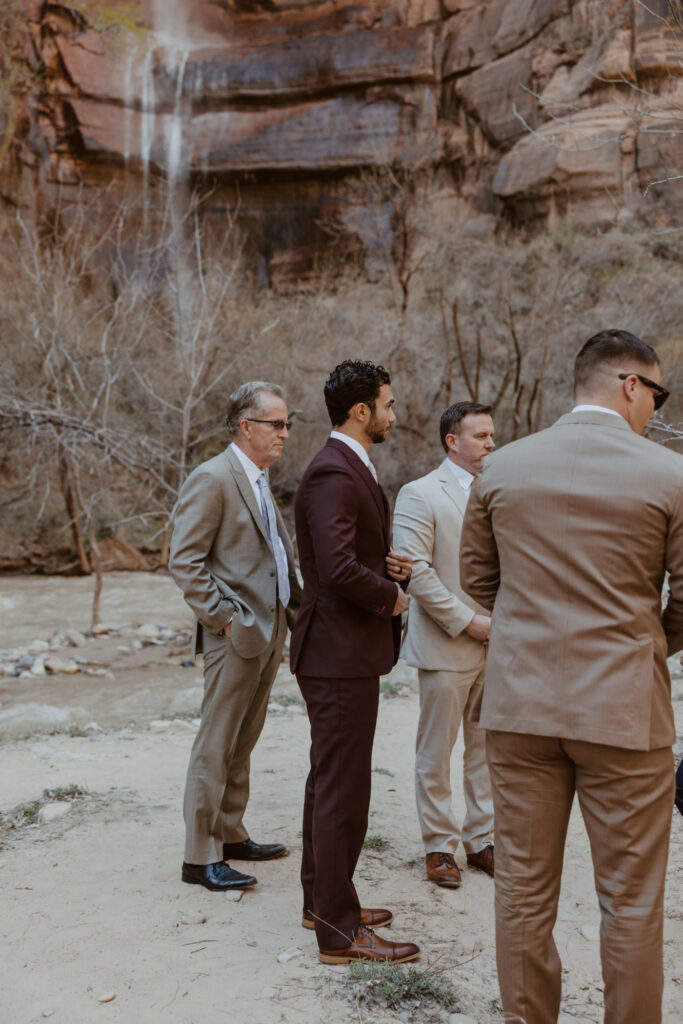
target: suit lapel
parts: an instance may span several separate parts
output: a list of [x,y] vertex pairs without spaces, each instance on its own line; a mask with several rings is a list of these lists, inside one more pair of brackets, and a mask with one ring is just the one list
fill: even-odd
[[229,447],[224,453],[226,457],[234,479],[240,493],[254,520],[256,526],[270,548],[270,543],[265,525],[252,488],[248,478],[241,464]]
[[387,541],[390,533],[389,524],[390,520],[388,502],[382,489],[376,481],[368,468],[353,450],[348,445],[333,438],[327,440],[327,445],[334,447],[342,453],[351,467],[361,479],[371,494],[381,518]]
[[437,471],[440,487],[455,505],[463,518],[466,510],[468,497],[450,469],[447,464],[447,460],[445,460]]

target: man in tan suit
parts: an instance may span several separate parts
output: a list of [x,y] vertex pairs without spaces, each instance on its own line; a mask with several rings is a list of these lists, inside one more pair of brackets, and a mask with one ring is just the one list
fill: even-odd
[[[490,613],[470,599],[460,588],[458,560],[460,533],[470,488],[489,453],[495,448],[491,406],[462,401],[446,409],[440,420],[440,438],[447,456],[436,470],[403,486],[397,498],[394,515],[394,544],[413,559],[407,627],[401,653],[407,663],[418,668],[420,708],[416,745],[415,784],[418,819],[424,844],[428,879],[443,887],[457,888],[463,882],[454,855],[461,839],[470,865],[493,875],[493,808],[485,747],[485,733],[469,716],[480,697],[490,625]],[[467,812],[461,830],[453,811],[451,800],[451,757],[462,720],[464,737],[463,787]]]
[[[671,745],[675,735],[666,657],[683,647],[683,458],[641,436],[651,416],[666,398],[656,351],[628,332],[610,329],[593,336],[582,348],[575,362],[575,408],[551,428],[511,444],[488,459],[471,493],[461,538],[461,582],[467,593],[493,612],[481,715],[493,788],[496,829],[496,929],[499,978],[505,1014],[529,1024],[555,1024],[560,1009],[561,965],[552,934],[558,902],[565,837],[575,791],[590,840],[601,917],[601,948],[606,1024],[657,1024],[661,1021],[663,900],[674,781]],[[661,592],[666,570],[670,573],[668,601],[662,612]]]
[[203,651],[205,689],[200,727],[190,757],[184,803],[186,841],[182,880],[218,891],[252,886],[257,879],[230,868],[226,859],[260,861],[284,855],[288,850],[280,843],[260,844],[251,840],[242,822],[249,794],[249,758],[264,724],[269,694],[280,662],[286,634],[286,614],[296,609],[300,595],[290,540],[269,488],[266,470],[280,457],[288,435],[287,409],[280,386],[260,381],[244,384],[230,397],[226,422],[234,441],[224,452],[197,467],[182,486],[175,511],[169,568],[196,618],[195,652]]

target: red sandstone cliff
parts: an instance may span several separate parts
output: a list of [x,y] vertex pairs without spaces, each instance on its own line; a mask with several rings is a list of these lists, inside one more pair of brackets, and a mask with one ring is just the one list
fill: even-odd
[[[4,117],[6,159],[2,194],[12,203],[48,205],[80,189],[107,189],[107,202],[136,195],[166,173],[210,192],[204,212],[219,219],[238,195],[251,238],[271,271],[295,252],[305,261],[329,241],[320,224],[349,202],[349,184],[360,169],[389,164],[429,163],[439,168],[441,189],[473,212],[524,222],[566,214],[577,222],[606,224],[644,212],[643,195],[652,181],[683,172],[683,19],[679,0],[576,0],[385,0],[379,3],[344,0],[145,0],[142,32],[129,30],[130,3],[87,1],[77,5],[17,0],[27,21],[24,33],[15,34],[15,62],[24,68]],[[647,198],[657,206],[662,189],[653,188]]]

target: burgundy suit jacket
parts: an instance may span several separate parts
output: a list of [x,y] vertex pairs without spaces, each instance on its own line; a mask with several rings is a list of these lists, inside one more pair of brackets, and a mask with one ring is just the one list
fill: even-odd
[[396,600],[396,584],[388,578],[384,559],[391,545],[389,505],[384,493],[360,458],[344,443],[331,438],[309,465],[298,488],[295,505],[295,517],[300,566],[304,583],[302,600],[290,644],[290,666],[299,675],[327,678],[358,678],[388,673],[397,661],[400,646],[401,616],[391,616]]

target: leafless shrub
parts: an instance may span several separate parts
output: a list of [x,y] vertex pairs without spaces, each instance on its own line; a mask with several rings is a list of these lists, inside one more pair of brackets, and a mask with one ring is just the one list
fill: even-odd
[[[6,486],[5,510],[24,508],[26,517],[12,529],[27,532],[50,518],[70,528],[74,567],[97,568],[97,540],[120,523],[162,544],[178,486],[193,466],[228,442],[222,428],[226,394],[245,379],[266,377],[283,384],[290,408],[301,409],[283,459],[272,468],[273,489],[287,509],[306,463],[325,439],[329,426],[322,398],[323,380],[341,358],[362,357],[385,363],[392,374],[398,414],[396,427],[374,458],[390,495],[406,480],[426,473],[440,457],[437,419],[451,401],[472,398],[493,403],[498,437],[502,442],[547,425],[570,405],[572,361],[583,340],[605,326],[624,326],[655,344],[674,392],[683,298],[678,250],[654,251],[652,240],[625,235],[588,236],[568,222],[558,222],[550,236],[493,235],[493,218],[476,221],[430,182],[425,194],[417,187],[406,193],[419,208],[396,271],[388,267],[378,281],[370,261],[342,269],[286,298],[246,283],[238,231],[231,227],[225,239],[206,239],[196,206],[179,219],[169,214],[153,244],[126,230],[127,211],[118,210],[96,240],[89,236],[87,206],[69,217],[55,217],[43,232],[32,231],[19,217],[14,223],[13,280],[0,296],[0,343],[7,372],[0,390],[0,467]],[[673,394],[670,416],[679,421],[683,414]]]

